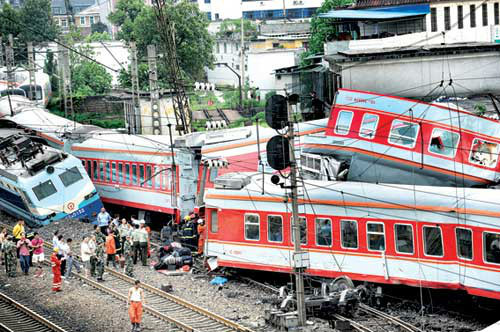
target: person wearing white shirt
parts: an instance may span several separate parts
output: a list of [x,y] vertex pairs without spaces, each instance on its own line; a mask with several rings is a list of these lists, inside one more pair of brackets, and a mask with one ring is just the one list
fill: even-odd
[[54,249],[57,248],[59,248],[59,238],[58,240],[59,234],[57,230],[54,233],[53,239],[52,240],[52,244]]
[[90,263],[90,258],[92,254],[91,250],[89,246],[89,237],[85,236],[80,246],[80,252],[81,258],[85,272],[85,276],[88,278],[89,277]]

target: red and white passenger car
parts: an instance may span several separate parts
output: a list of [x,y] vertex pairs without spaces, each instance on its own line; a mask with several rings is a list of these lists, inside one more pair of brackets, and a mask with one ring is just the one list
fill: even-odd
[[[302,249],[309,252],[310,264],[305,273],[312,276],[331,278],[346,275],[354,280],[435,288],[461,289],[478,296],[500,299],[500,194],[494,189],[440,187],[327,181],[306,181],[299,202],[300,225]],[[289,273],[293,271],[292,265],[293,241],[291,234],[291,205],[284,189],[270,183],[267,176],[264,185],[260,173],[249,176],[227,174],[221,183],[236,183],[234,190],[229,185],[222,189],[209,189],[205,195],[207,226],[206,256],[217,258],[218,266]],[[233,176],[240,179],[226,180]],[[238,187],[241,180],[244,188]],[[266,191],[262,195],[263,184]]]

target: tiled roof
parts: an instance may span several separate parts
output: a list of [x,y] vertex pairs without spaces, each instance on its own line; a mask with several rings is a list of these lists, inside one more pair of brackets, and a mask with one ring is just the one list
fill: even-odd
[[[94,0],[70,0],[70,3],[73,8],[73,12],[76,13],[80,12],[80,11],[89,7],[95,4],[97,2]],[[65,1],[63,0],[52,0],[51,3],[53,14],[66,14],[66,10]],[[53,9],[57,8],[57,10]]]
[[363,8],[382,7],[391,6],[408,5],[413,4],[430,3],[430,0],[357,0],[353,8]]

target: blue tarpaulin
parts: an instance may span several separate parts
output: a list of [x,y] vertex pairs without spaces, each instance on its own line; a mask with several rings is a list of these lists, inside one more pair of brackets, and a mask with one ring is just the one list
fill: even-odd
[[326,13],[320,14],[319,17],[326,18],[348,19],[363,20],[376,20],[391,19],[424,15],[428,14],[430,11],[430,4],[418,4],[414,5],[409,5],[386,7],[381,7],[368,9],[332,10]]

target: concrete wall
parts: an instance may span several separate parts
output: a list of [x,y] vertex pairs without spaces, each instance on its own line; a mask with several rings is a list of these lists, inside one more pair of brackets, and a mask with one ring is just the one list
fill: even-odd
[[[500,68],[499,64],[500,52],[485,52],[480,53],[434,56],[398,59],[393,59],[378,61],[373,60],[367,63],[350,62],[331,67],[334,72],[341,72],[343,87],[345,88],[371,91],[379,93],[412,97],[426,96],[431,90],[439,85],[443,75],[447,84],[451,75],[455,92],[451,87],[447,87],[445,91],[441,88],[436,89],[433,94],[452,96],[456,93],[460,95],[467,95],[491,92],[498,92],[500,88]],[[349,68],[344,70],[341,68]]]
[[297,55],[298,50],[278,49],[275,50],[268,51],[250,52],[248,54],[248,68],[247,77],[251,86],[254,87],[258,87],[264,95],[270,90],[275,90],[275,81],[274,70],[285,67],[293,66],[297,64]]

